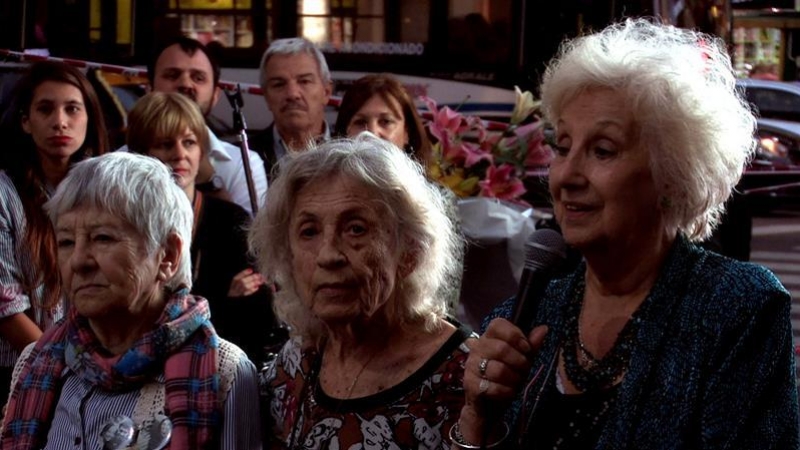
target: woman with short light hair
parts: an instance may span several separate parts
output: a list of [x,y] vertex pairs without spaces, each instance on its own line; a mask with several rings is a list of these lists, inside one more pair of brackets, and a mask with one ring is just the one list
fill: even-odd
[[[554,279],[538,298],[511,300],[495,310],[483,335],[472,347],[465,373],[466,400],[459,423],[450,430],[455,448],[570,448],[737,449],[798,448],[798,408],[790,314],[791,296],[767,268],[739,262],[699,248],[694,243],[710,235],[754,148],[755,117],[735,87],[734,75],[724,42],[712,36],[643,19],[629,19],[596,33],[567,41],[547,68],[541,88],[544,116],[554,127],[549,183],[556,218],[566,243],[580,252],[584,261],[567,275]],[[539,311],[532,323],[510,324],[514,301],[535,301]]]
[[464,398],[460,385],[469,332],[446,317],[447,303],[438,293],[454,265],[459,243],[444,209],[441,191],[427,181],[422,168],[391,143],[367,134],[354,139],[334,140],[286,159],[252,228],[249,239],[263,273],[278,284],[275,303],[278,316],[290,326],[292,338],[261,379],[271,448],[295,448],[300,445],[351,447],[357,445],[397,446],[406,448],[448,445],[446,430],[455,420]]
[[246,230],[251,220],[249,213],[223,196],[202,192],[195,186],[202,164],[208,161],[209,135],[204,119],[196,103],[184,95],[177,93],[152,92],[139,99],[129,113],[127,138],[129,151],[154,157],[168,166],[192,205],[195,218],[192,230],[193,238],[190,256],[193,284],[192,293],[209,300],[213,323],[219,335],[241,347],[257,365],[266,358],[265,349],[279,332],[271,310],[271,294],[260,274],[253,270],[253,263],[248,254]]
[[11,395],[3,420],[0,447],[19,449],[65,449],[79,444],[88,448],[261,449],[255,368],[239,348],[219,337],[210,321],[207,300],[189,294],[192,278],[189,254],[193,219],[191,206],[165,166],[154,159],[119,151],[79,163],[72,169],[45,207],[57,233],[59,272],[70,309],[64,321],[45,332],[39,340],[25,349],[15,368]]

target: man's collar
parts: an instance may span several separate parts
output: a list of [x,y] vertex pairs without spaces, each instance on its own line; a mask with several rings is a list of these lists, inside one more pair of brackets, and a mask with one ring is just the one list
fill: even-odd
[[208,126],[207,128],[209,140],[209,156],[213,156],[214,159],[221,160],[233,160],[229,154],[225,149],[225,143],[217,137],[211,129]]
[[[272,130],[272,134],[276,158],[279,159],[284,156],[287,152],[289,148],[281,136],[276,125],[273,123]],[[318,142],[323,142],[331,139],[330,127],[327,122],[323,120],[323,131],[322,135],[317,137],[316,140]]]

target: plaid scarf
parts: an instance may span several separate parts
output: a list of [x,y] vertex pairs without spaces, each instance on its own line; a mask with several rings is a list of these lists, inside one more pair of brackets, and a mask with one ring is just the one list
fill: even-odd
[[74,309],[63,323],[48,330],[38,341],[23,367],[8,402],[0,444],[0,448],[12,450],[37,449],[43,447],[60,393],[62,381],[61,375],[67,367],[80,377],[107,391],[120,391],[143,385],[153,380],[163,371],[165,378],[165,411],[174,425],[169,449],[176,450],[209,448],[216,445],[215,432],[221,424],[221,411],[217,399],[220,378],[217,369],[218,338],[209,320],[210,315],[207,300],[189,295],[187,289],[181,289],[170,298],[154,329],[137,340],[130,349],[120,355],[109,356],[90,329],[87,319],[78,315]]

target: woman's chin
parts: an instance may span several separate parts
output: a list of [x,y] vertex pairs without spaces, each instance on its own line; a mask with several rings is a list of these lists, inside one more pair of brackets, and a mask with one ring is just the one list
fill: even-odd
[[597,237],[594,233],[590,233],[583,229],[573,229],[566,227],[562,229],[562,233],[565,243],[574,249],[579,250],[590,247],[596,243]]
[[324,304],[318,303],[312,307],[312,313],[321,321],[330,326],[334,326],[345,324],[351,324],[364,316],[364,312],[359,308],[356,301],[350,300],[346,302],[325,302]]

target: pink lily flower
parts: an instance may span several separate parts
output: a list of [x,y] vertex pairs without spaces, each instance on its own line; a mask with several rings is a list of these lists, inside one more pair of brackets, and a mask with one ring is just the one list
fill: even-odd
[[530,124],[519,127],[515,132],[518,136],[524,136],[526,143],[526,157],[524,163],[524,167],[541,167],[549,165],[553,157],[552,150],[549,145],[545,144],[545,137],[540,123],[535,122]]
[[516,175],[516,170],[514,166],[509,164],[503,164],[498,167],[490,166],[487,170],[486,178],[478,183],[481,188],[480,195],[486,197],[496,198],[508,200],[512,200],[517,198],[526,192],[526,190],[522,182]]
[[470,168],[479,162],[485,160],[493,164],[493,154],[480,146],[479,144],[457,140],[442,141],[443,145],[442,147],[444,159],[456,164],[463,163],[463,168]]
[[493,154],[485,149],[479,144],[468,142],[463,142],[461,147],[465,158],[464,167],[467,168],[471,167],[483,160],[488,161],[491,165],[493,162]]
[[422,99],[432,113],[433,118],[429,125],[430,133],[440,141],[444,141],[447,134],[455,135],[463,130],[465,121],[462,115],[445,106],[439,109],[435,101],[428,97],[422,97]]

